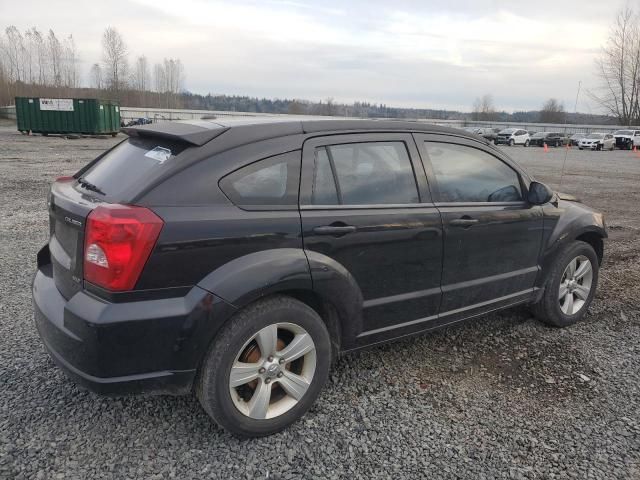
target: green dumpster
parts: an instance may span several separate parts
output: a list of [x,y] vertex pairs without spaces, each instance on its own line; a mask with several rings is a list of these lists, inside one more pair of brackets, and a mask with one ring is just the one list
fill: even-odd
[[18,130],[24,133],[61,134],[110,134],[114,136],[118,133],[120,126],[120,109],[117,102],[94,99],[75,99],[16,97],[15,101]]

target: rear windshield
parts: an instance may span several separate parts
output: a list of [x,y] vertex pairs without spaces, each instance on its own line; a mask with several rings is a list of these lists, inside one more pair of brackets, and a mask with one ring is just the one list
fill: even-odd
[[629,130],[619,130],[615,132],[614,131],[614,135],[625,135],[629,136],[633,135],[633,131]]
[[176,142],[161,138],[150,138],[130,137],[110,151],[81,175],[83,181],[93,184],[101,193],[108,197],[117,197],[135,185],[142,185],[145,179],[162,169],[167,167],[175,157],[181,153],[188,145],[182,142]]

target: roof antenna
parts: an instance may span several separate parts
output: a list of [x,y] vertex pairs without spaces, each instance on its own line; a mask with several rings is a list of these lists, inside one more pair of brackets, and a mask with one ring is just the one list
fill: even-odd
[[[560,182],[558,189],[560,190],[562,188],[564,173],[565,175],[565,169],[569,148],[565,148],[565,154],[562,167]],[[577,112],[577,106],[579,95],[581,88],[581,80],[579,80],[574,107],[574,114],[578,113]],[[566,134],[567,127],[568,121],[568,115],[565,118],[565,124],[564,129]]]

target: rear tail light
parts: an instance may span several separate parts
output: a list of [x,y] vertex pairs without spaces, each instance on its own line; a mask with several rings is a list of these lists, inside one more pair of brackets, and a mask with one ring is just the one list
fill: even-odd
[[163,221],[149,209],[142,207],[111,204],[97,207],[89,215],[86,223],[84,253],[84,277],[86,281],[112,291],[124,291],[133,289],[151,252],[155,245],[163,225]]

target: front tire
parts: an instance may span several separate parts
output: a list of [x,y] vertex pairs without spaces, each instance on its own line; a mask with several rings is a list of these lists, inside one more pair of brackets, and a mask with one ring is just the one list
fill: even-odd
[[528,147],[530,143],[529,139],[528,141],[527,139],[524,144],[524,147]]
[[213,342],[201,368],[196,386],[196,394],[202,406],[215,422],[238,437],[258,437],[272,434],[282,430],[301,418],[315,401],[328,377],[332,356],[330,336],[324,323],[317,313],[304,303],[287,296],[274,296],[257,302],[240,311],[224,326]]
[[599,264],[597,256],[592,246],[582,241],[576,241],[564,247],[557,253],[556,258],[546,277],[544,294],[540,300],[532,306],[533,312],[537,318],[551,326],[564,327],[571,325],[579,321],[584,317],[595,294],[599,273]]
[[512,147],[515,145],[515,141],[512,139],[510,139],[508,143],[509,146]]

